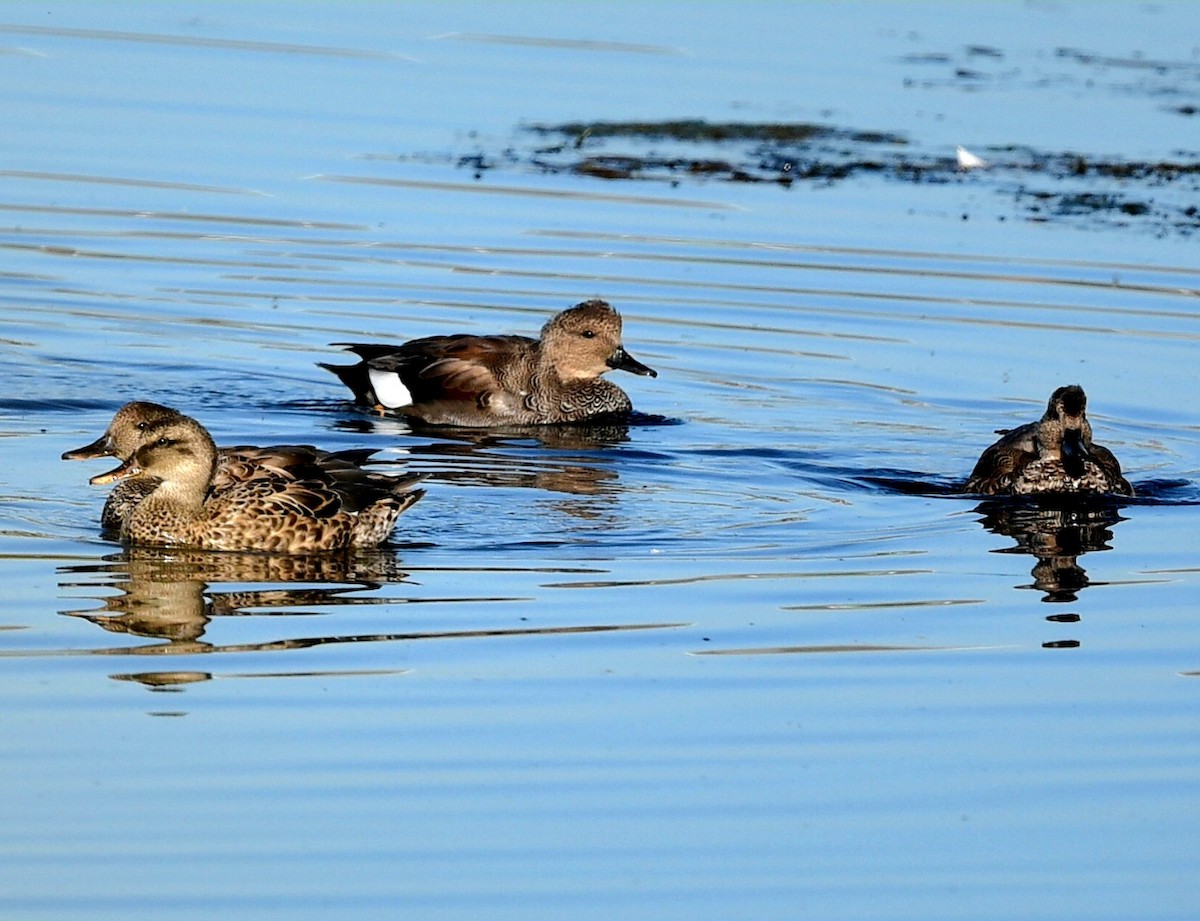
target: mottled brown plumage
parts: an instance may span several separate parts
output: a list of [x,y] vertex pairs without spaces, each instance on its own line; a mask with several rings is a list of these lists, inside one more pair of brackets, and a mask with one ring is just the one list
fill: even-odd
[[[285,480],[316,478],[328,484],[362,475],[361,465],[375,452],[369,449],[353,449],[329,452],[307,445],[276,445],[263,447],[239,445],[218,447],[217,464],[210,487],[210,493],[217,493],[250,479],[274,478]],[[77,460],[113,456],[122,461],[129,460],[147,441],[147,431],[164,422],[184,418],[177,410],[149,401],[133,401],[124,405],[117,411],[103,435],[94,442],[62,454],[63,460]],[[152,478],[143,476],[118,481],[107,498],[101,516],[101,525],[106,530],[118,532],[133,510],[156,486]]]
[[412,487],[419,478],[413,475],[394,477],[362,470],[343,469],[338,476],[322,476],[318,467],[309,478],[297,467],[292,477],[269,475],[254,476],[218,490],[211,489],[217,469],[217,450],[206,430],[192,418],[179,414],[145,426],[146,443],[118,468],[91,479],[96,485],[125,479],[150,481],[152,487],[122,521],[121,536],[133,544],[213,550],[249,550],[297,553],[377,546],[389,537],[398,516],[425,493]]
[[449,335],[416,339],[399,346],[337,343],[363,359],[356,365],[321,365],[336,374],[354,393],[357,401],[431,424],[473,427],[514,426],[579,422],[628,414],[633,407],[626,393],[600,376],[614,369],[655,377],[656,372],[631,357],[622,345],[622,323],[619,313],[603,300],[589,300],[556,315],[545,324],[538,340],[520,336]]
[[990,495],[1097,494],[1133,495],[1133,489],[1121,473],[1120,464],[1110,450],[1093,441],[1091,425],[1086,416],[1086,395],[1079,385],[1068,385],[1055,390],[1041,419],[1003,433],[1002,437],[984,451],[975,466],[966,486],[967,491]]

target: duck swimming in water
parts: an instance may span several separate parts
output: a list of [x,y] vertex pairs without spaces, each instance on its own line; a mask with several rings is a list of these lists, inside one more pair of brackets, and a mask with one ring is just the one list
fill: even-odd
[[413,488],[419,475],[389,476],[349,466],[334,477],[315,470],[307,477],[299,467],[292,478],[266,475],[214,489],[219,454],[208,432],[194,419],[178,413],[144,428],[146,442],[120,467],[92,478],[93,485],[125,480],[144,481],[151,487],[129,512],[121,526],[121,538],[137,545],[214,550],[249,550],[296,553],[376,547],[390,536],[398,516],[425,495],[423,490]]
[[[351,449],[329,452],[307,445],[290,445],[283,444],[262,447],[250,445],[223,446],[217,449],[217,464],[209,490],[215,494],[247,480],[273,477],[287,480],[316,477],[329,485],[339,478],[353,477],[362,472],[360,468],[376,451],[369,449]],[[129,460],[149,439],[148,432],[154,432],[162,422],[184,418],[183,414],[167,406],[147,401],[132,401],[122,406],[114,416],[103,435],[91,444],[65,452],[61,458],[65,460],[80,460],[111,456],[121,461]],[[101,527],[107,531],[118,532],[136,505],[154,489],[155,483],[148,476],[118,480],[107,498],[101,516]]]
[[1109,494],[1133,496],[1133,488],[1122,475],[1120,464],[1111,451],[1093,441],[1092,428],[1086,414],[1086,395],[1079,385],[1068,385],[1054,390],[1042,418],[1003,433],[1002,437],[984,451],[976,464],[966,485],[966,491],[988,495]]
[[394,412],[428,424],[473,427],[517,426],[583,422],[627,415],[633,407],[625,392],[601,376],[614,369],[655,377],[657,372],[633,358],[622,345],[622,317],[605,300],[590,300],[558,313],[543,326],[539,339],[513,335],[452,335],[421,338],[398,345],[337,343],[362,358],[357,365],[320,364],[349,386],[359,403]]

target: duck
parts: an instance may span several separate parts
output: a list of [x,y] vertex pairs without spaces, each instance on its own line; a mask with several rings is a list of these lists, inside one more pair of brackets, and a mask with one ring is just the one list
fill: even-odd
[[658,372],[632,357],[622,344],[622,320],[617,310],[604,300],[591,299],[555,314],[543,326],[538,339],[515,335],[442,335],[411,340],[398,346],[385,344],[332,343],[357,355],[361,361],[353,365],[320,364],[347,385],[359,403],[430,425],[469,427],[525,426],[600,421],[627,416],[632,410],[631,400],[621,388],[601,377],[612,369],[655,378]]
[[[209,492],[217,493],[248,480],[275,477],[288,480],[317,476],[329,483],[340,477],[352,477],[376,452],[371,449],[348,449],[330,452],[308,445],[279,444],[267,446],[241,445],[222,446],[217,449],[217,462]],[[148,401],[130,401],[119,408],[103,434],[92,443],[63,453],[62,460],[84,460],[112,456],[123,462],[130,459],[148,440],[147,431],[152,432],[165,421],[181,418],[183,413],[164,405]],[[117,534],[132,511],[153,489],[155,484],[146,477],[119,480],[107,497],[101,516],[101,528]]]
[[126,480],[150,484],[143,495],[121,523],[120,538],[132,545],[205,550],[249,550],[285,553],[309,553],[377,547],[390,537],[398,517],[424,495],[424,490],[412,488],[421,476],[410,474],[394,476],[346,467],[329,476],[316,467],[308,477],[302,468],[294,468],[292,476],[259,475],[215,490],[220,455],[209,432],[194,418],[178,413],[148,424],[143,430],[144,443],[117,468],[90,478],[93,485],[105,485]]
[[1134,496],[1134,490],[1122,474],[1120,463],[1110,450],[1094,442],[1092,428],[1086,414],[1086,394],[1081,386],[1074,384],[1057,388],[1050,397],[1045,412],[1039,420],[1008,430],[998,430],[1002,437],[983,451],[966,484],[966,491],[988,495],[1102,495]]

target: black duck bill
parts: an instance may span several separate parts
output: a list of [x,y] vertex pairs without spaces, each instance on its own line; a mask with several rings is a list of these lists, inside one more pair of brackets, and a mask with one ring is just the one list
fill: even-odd
[[64,452],[62,456],[62,460],[87,460],[112,455],[113,453],[108,434],[106,433],[95,441],[85,446]]
[[657,372],[653,369],[642,363],[629,354],[622,346],[616,350],[607,360],[608,366],[613,369],[626,371],[643,376],[657,377]]
[[1063,434],[1061,453],[1063,468],[1067,475],[1076,478],[1083,476],[1085,469],[1085,462],[1090,456],[1081,431],[1077,429],[1067,429]]

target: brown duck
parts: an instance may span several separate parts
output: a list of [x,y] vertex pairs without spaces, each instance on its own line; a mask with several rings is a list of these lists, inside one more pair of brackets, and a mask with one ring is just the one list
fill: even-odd
[[471,427],[516,426],[583,422],[626,415],[633,409],[628,395],[601,375],[615,369],[655,377],[657,372],[633,358],[622,345],[622,321],[618,312],[603,300],[590,300],[558,313],[543,326],[539,340],[513,335],[456,335],[427,337],[398,345],[335,343],[360,356],[359,364],[342,366],[321,363],[353,391],[358,402],[432,424]]
[[[360,466],[376,452],[370,449],[353,449],[329,452],[307,445],[282,445],[264,446],[237,445],[218,448],[217,464],[209,492],[216,493],[248,480],[274,477],[286,480],[317,477],[327,484],[361,473]],[[148,441],[147,433],[165,421],[185,418],[177,410],[149,401],[134,401],[126,404],[117,411],[103,435],[94,442],[62,454],[63,460],[80,460],[111,456],[126,462]],[[118,532],[136,505],[153,490],[155,483],[147,476],[120,480],[109,494],[101,514],[101,525],[106,530]]]
[[966,486],[967,491],[990,495],[1099,494],[1134,495],[1132,487],[1122,475],[1119,462],[1111,451],[1093,441],[1092,428],[1086,414],[1086,395],[1079,385],[1068,385],[1055,390],[1041,419],[1004,432],[1002,437],[984,451],[975,466]]
[[295,477],[257,476],[215,490],[218,452],[208,432],[195,420],[179,413],[145,426],[145,443],[118,468],[92,478],[92,484],[105,484],[125,479],[146,481],[152,485],[122,523],[121,538],[133,544],[211,550],[248,550],[297,553],[376,547],[389,537],[399,515],[422,497],[425,491],[412,488],[419,476],[388,476],[363,470],[341,470],[337,476],[314,475],[306,478],[297,468]]

